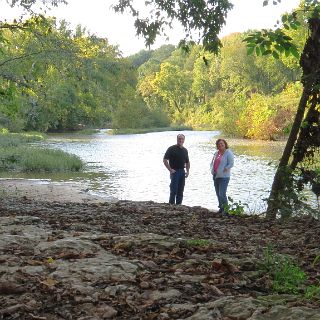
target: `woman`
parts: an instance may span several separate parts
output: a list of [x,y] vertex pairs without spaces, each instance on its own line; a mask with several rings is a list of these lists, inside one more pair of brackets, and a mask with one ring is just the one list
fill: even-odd
[[217,150],[214,155],[210,166],[211,168],[211,172],[213,176],[214,185],[219,204],[219,213],[226,214],[225,210],[228,203],[227,195],[226,194],[228,185],[230,178],[230,170],[233,166],[234,162],[234,156],[232,152],[229,148],[226,140],[222,139],[218,139],[216,142],[216,146]]

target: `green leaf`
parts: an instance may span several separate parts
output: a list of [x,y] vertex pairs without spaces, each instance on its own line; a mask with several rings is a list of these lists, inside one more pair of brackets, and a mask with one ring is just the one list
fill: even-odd
[[264,38],[260,36],[260,37],[256,39],[256,43],[259,44],[257,43],[262,43],[264,40]]
[[285,49],[282,45],[278,44],[276,44],[275,47],[275,49],[281,53],[282,53],[286,50]]
[[272,51],[272,54],[275,59],[279,59],[280,56],[279,56],[278,52],[274,51]]
[[295,23],[290,23],[290,27],[295,30],[299,29],[298,28]]
[[255,38],[255,36],[251,35],[243,39],[243,41],[248,42],[250,42],[254,40]]
[[287,21],[288,17],[287,15],[283,15],[281,18],[282,23],[285,23]]
[[261,55],[261,51],[259,47],[257,46],[255,49],[256,54],[257,56]]
[[249,55],[253,54],[255,47],[247,47],[247,55]]
[[272,53],[272,51],[268,49],[269,50],[265,50],[262,55],[265,55],[263,56],[268,55]]
[[265,41],[265,46],[268,48],[270,48],[272,44],[273,43],[269,40]]
[[298,59],[300,58],[300,54],[297,49],[298,48],[291,46],[293,47],[289,47],[291,48],[289,49],[291,53],[294,57]]
[[301,124],[301,128],[305,129],[305,127],[306,129],[309,125],[308,121],[303,121]]
[[264,45],[260,45],[260,50],[262,56],[263,54],[266,50]]
[[293,39],[289,36],[285,35],[282,37],[284,41],[285,40],[288,41]]

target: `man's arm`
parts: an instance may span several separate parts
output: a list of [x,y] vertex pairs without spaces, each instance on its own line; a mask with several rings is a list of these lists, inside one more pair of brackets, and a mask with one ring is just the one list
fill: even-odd
[[186,172],[185,177],[187,178],[189,175],[190,166],[190,162],[187,162],[186,165]]
[[168,159],[163,159],[163,162],[165,166],[171,174],[175,173],[175,170],[170,167]]

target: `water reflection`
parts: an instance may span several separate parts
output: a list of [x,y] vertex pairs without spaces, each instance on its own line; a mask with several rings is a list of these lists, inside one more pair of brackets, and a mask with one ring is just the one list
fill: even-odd
[[[84,136],[70,134],[66,135],[52,135],[44,144],[48,147],[60,149],[79,156],[88,164],[84,173],[53,174],[40,174],[36,176],[32,173],[32,178],[49,178],[56,181],[71,181],[84,182],[95,193],[120,199],[137,200],[150,200],[158,202],[167,202],[169,195],[169,174],[162,162],[163,154],[170,145],[175,144],[177,132],[164,132],[130,135],[108,135],[105,131],[101,131],[97,134]],[[272,183],[276,162],[280,157],[284,146],[284,142],[270,142],[235,139],[228,139],[229,144],[235,155],[235,166],[232,170],[232,175],[228,191],[229,195],[237,202],[247,203],[251,212],[261,212],[266,208],[263,199],[267,197]],[[209,171],[209,164],[215,149],[215,142],[219,133],[214,131],[184,131],[186,138],[184,145],[188,148],[191,166],[189,178],[187,178],[183,204],[194,206],[201,206],[213,209],[218,208],[213,186],[212,177]],[[25,173],[19,177],[29,177]]]
[[278,161],[280,158],[285,145],[285,141],[255,141],[244,139],[231,139],[230,142],[233,148],[233,150],[239,154],[253,157],[256,159],[261,159]]

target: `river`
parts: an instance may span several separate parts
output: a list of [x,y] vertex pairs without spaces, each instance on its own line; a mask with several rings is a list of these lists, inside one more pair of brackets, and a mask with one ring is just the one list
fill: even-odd
[[[77,155],[87,163],[84,173],[54,174],[44,176],[53,180],[75,181],[84,183],[89,188],[89,192],[106,197],[113,197],[120,199],[143,201],[167,202],[169,194],[169,174],[163,164],[162,160],[164,153],[168,147],[176,142],[176,136],[178,132],[174,131],[128,135],[108,135],[105,129],[94,135],[55,134],[50,136],[45,145],[51,148],[60,149]],[[250,213],[260,213],[266,208],[264,200],[268,195],[273,178],[276,162],[280,157],[284,146],[284,142],[276,142],[254,141],[238,139],[228,139],[229,144],[235,155],[235,162],[228,190],[228,194],[234,202],[248,205],[246,211]],[[211,209],[217,209],[217,203],[213,186],[212,177],[209,171],[209,164],[215,149],[215,142],[220,132],[216,131],[183,131],[186,137],[184,146],[188,149],[191,166],[190,175],[186,181],[183,205],[201,206]],[[43,173],[40,177],[44,178]]]
[[[140,134],[118,135],[111,135],[106,132],[109,130],[100,130],[97,134],[91,135],[67,134],[51,134],[48,139],[39,143],[44,147],[63,150],[78,156],[87,164],[83,172],[59,173],[10,173],[10,178],[46,179],[81,184],[92,194],[101,196],[106,199],[114,198],[125,200],[168,202],[170,181],[169,174],[162,161],[164,153],[169,146],[176,143],[176,137],[177,133],[183,133],[186,137],[184,146],[188,149],[191,166],[190,175],[186,181],[183,204],[191,206],[200,206],[216,210],[217,204],[212,178],[209,169],[209,165],[215,150],[215,142],[220,133],[216,131],[172,131]],[[238,139],[227,139],[229,145],[235,155],[235,162],[228,190],[228,194],[234,202],[245,206],[245,211],[250,214],[263,212],[267,208],[264,200],[269,194],[277,162],[281,156],[285,143],[278,141],[262,141]],[[317,208],[315,195],[306,191],[305,195],[314,208]],[[8,174],[0,175],[8,179]]]

